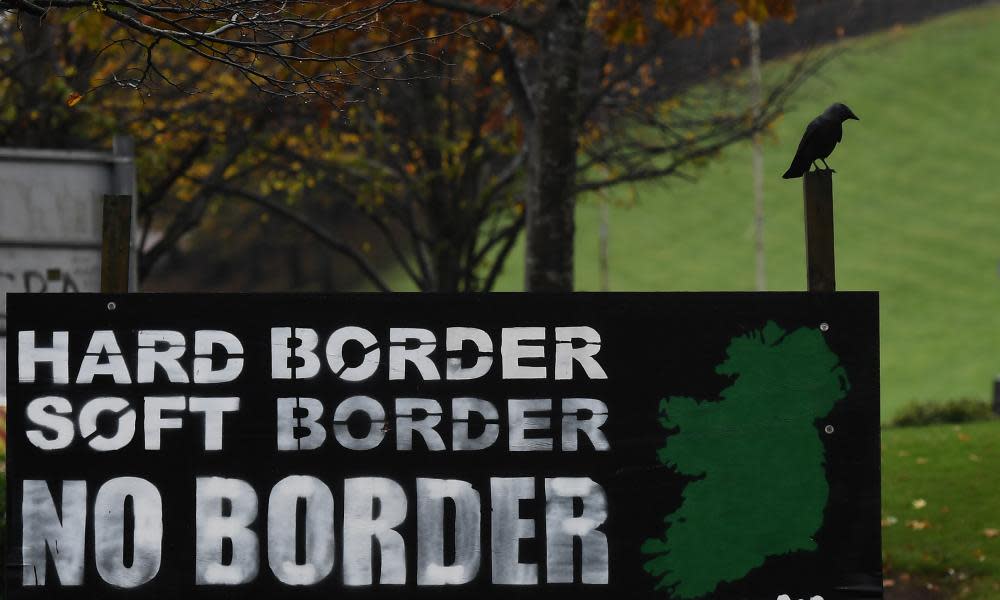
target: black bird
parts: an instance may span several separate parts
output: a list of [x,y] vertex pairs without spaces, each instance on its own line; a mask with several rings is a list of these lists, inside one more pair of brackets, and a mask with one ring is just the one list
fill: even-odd
[[861,120],[847,106],[841,103],[835,103],[825,110],[821,115],[810,122],[801,140],[794,158],[789,168],[783,175],[784,179],[798,178],[803,176],[809,168],[810,164],[814,164],[817,160],[821,161],[826,168],[830,169],[825,160],[831,153],[842,138],[842,123],[848,119]]

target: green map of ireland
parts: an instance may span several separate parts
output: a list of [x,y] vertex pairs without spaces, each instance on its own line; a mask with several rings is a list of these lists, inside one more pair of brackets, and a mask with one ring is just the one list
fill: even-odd
[[681,508],[665,517],[663,536],[646,540],[641,551],[650,557],[643,568],[657,579],[656,587],[679,599],[700,598],[712,593],[720,583],[740,580],[769,557],[816,549],[813,537],[821,526],[829,491],[825,470],[825,453],[817,420],[825,417],[850,388],[844,371],[819,330],[802,328],[789,333],[771,321],[761,329],[731,340],[725,361],[715,370],[734,379],[718,398],[671,397],[660,402],[660,422],[668,434],[665,445],[657,452],[659,461],[680,474],[695,479],[685,486]]

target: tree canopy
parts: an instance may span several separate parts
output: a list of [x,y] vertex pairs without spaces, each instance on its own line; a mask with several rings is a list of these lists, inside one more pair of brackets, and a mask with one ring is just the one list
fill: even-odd
[[[97,57],[114,47],[124,50],[115,70],[87,90],[111,84],[138,89],[156,80],[170,82],[170,53],[180,48],[193,59],[218,63],[229,68],[247,84],[259,90],[282,97],[304,95],[331,99],[339,97],[343,86],[380,78],[379,64],[402,55],[410,42],[423,36],[400,19],[397,6],[405,6],[411,0],[354,0],[330,3],[307,0],[243,0],[236,2],[209,0],[0,0],[0,11],[14,14],[18,28],[63,22],[71,33],[81,32],[75,39]],[[74,99],[81,98],[85,90],[78,90]]]
[[[743,92],[740,68],[696,78],[676,76],[686,57],[678,40],[693,40],[721,21],[794,17],[791,0],[756,1],[664,0],[524,0],[517,2],[426,0],[338,3],[319,15],[319,4],[281,6],[308,12],[314,20],[286,30],[287,18],[275,17],[286,39],[251,60],[249,50],[211,40],[195,43],[136,28],[112,12],[153,19],[130,2],[80,7],[71,2],[45,3],[41,20],[29,6],[0,22],[5,67],[0,82],[0,133],[4,144],[86,146],[125,132],[136,138],[140,161],[140,219],[143,232],[142,276],[146,276],[192,232],[202,241],[228,232],[226,247],[247,248],[272,220],[302,234],[288,243],[323,247],[380,289],[391,288],[385,265],[392,264],[421,290],[474,291],[491,289],[517,237],[527,229],[528,290],[572,288],[573,207],[579,195],[613,186],[669,176],[685,176],[726,146],[768,126],[810,67],[803,61],[773,82],[761,111],[753,111]],[[231,28],[222,24],[222,4],[182,13],[177,4],[151,3],[182,25],[229,38],[276,35],[249,31],[260,3],[229,4]],[[313,58],[288,65],[287,51]],[[330,21],[326,28],[308,29],[318,18]]]

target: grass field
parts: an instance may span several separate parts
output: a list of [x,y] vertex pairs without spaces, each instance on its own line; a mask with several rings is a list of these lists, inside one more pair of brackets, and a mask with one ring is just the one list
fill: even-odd
[[[799,92],[766,148],[767,273],[770,290],[803,290],[805,283],[801,182],[780,179],[806,123],[834,100],[848,103],[863,121],[846,123],[844,141],[829,161],[838,171],[835,182],[838,288],[881,291],[883,420],[911,399],[940,400],[962,396],[987,397],[1000,364],[1000,120],[996,113],[1000,91],[1000,61],[995,60],[1000,43],[1000,5],[955,13],[921,24],[845,42],[846,51]],[[702,173],[697,183],[673,182],[619,190],[611,194],[611,290],[751,290],[754,286],[751,179],[749,146],[734,147]],[[576,250],[578,290],[598,290],[597,250],[598,206],[593,197],[584,199],[578,209]],[[510,259],[499,290],[522,290],[522,254],[520,250]]]
[[916,428],[891,428],[883,431],[883,544],[888,591],[933,585],[955,596],[985,600],[1000,598],[1000,511],[996,496],[1000,490],[1000,420],[991,422]]

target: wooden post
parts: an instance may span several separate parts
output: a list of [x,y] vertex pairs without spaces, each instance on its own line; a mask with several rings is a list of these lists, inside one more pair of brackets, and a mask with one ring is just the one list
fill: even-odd
[[997,376],[994,381],[993,401],[992,408],[993,406],[993,411],[996,415],[1000,416],[1000,376]]
[[[136,175],[134,141],[129,135],[115,134],[112,145],[114,158],[113,169],[113,189],[111,193],[118,195],[127,195],[135,197],[136,181]],[[134,291],[138,289],[138,265],[139,257],[137,248],[133,246],[130,250],[129,261],[129,290]],[[132,202],[131,218],[133,225],[138,220],[136,202]]]
[[103,199],[102,227],[101,289],[101,293],[128,293],[129,263],[132,199],[131,195],[105,195]]
[[832,171],[825,170],[808,171],[804,176],[804,193],[808,292],[834,292],[836,287],[835,268],[833,198]]

